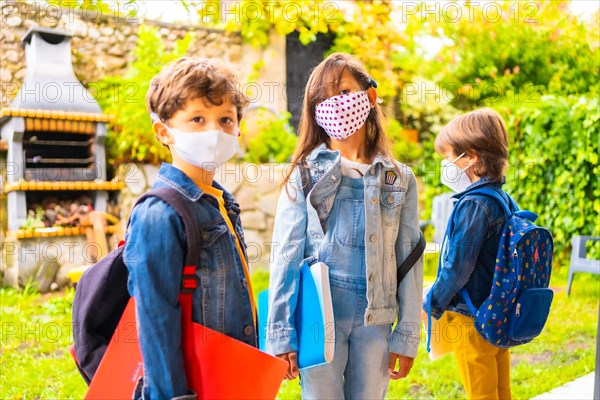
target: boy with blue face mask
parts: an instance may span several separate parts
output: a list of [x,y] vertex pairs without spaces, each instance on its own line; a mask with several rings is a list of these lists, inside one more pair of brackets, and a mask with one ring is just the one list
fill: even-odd
[[[188,198],[200,230],[201,247],[196,274],[200,285],[193,293],[192,321],[256,347],[256,316],[238,204],[233,197],[214,180],[215,170],[234,155],[238,148],[239,124],[243,108],[247,103],[246,97],[241,93],[234,72],[219,60],[202,58],[183,58],[167,66],[151,81],[146,100],[156,138],[171,149],[173,164],[163,163],[153,188],[172,187]],[[172,207],[156,197],[150,197],[132,211],[124,252],[124,259],[129,272],[128,288],[131,295],[135,297],[141,350],[144,362],[144,378],[141,396],[145,399],[196,399],[187,384],[181,347],[181,313],[178,301],[187,246],[183,222]]]

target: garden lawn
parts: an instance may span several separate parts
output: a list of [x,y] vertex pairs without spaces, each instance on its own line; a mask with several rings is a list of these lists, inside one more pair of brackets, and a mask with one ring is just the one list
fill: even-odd
[[[50,399],[83,398],[87,387],[76,369],[68,351],[72,338],[70,326],[73,290],[43,296],[28,288],[21,293],[11,289],[0,289],[1,323],[0,374],[0,399]],[[512,389],[514,399],[526,399],[545,392],[592,371],[595,363],[595,343],[600,293],[600,277],[582,274],[576,276],[571,298],[566,298],[564,277],[557,276],[552,286],[555,290],[555,297],[548,322],[542,335],[532,343],[516,348],[512,351]],[[400,381],[392,382],[388,394],[389,399],[424,398],[460,398],[464,396],[452,355],[433,361],[429,360],[423,341],[409,377]],[[300,399],[298,380],[282,384],[279,398],[284,399]],[[253,277],[255,293],[267,287],[268,273],[256,272]]]

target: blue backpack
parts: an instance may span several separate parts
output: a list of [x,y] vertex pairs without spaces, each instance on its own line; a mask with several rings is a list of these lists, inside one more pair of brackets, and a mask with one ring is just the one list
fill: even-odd
[[[480,188],[468,192],[469,195],[478,194],[497,200],[502,207],[507,218],[501,234],[490,295],[478,308],[474,306],[467,291],[464,287],[459,292],[467,304],[474,318],[475,327],[485,340],[497,347],[506,348],[528,343],[540,334],[548,317],[553,296],[552,290],[548,288],[550,279],[553,253],[553,240],[550,231],[533,224],[539,215],[529,211],[521,210],[508,194],[508,202],[497,192],[488,188]],[[447,235],[452,233],[453,224],[451,215],[448,225]],[[429,352],[429,341],[427,346]]]

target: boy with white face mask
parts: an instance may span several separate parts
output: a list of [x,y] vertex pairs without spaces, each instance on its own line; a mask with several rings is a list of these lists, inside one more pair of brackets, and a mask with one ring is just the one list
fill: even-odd
[[504,175],[508,161],[508,135],[504,121],[497,112],[489,108],[482,108],[457,117],[443,127],[435,141],[435,150],[443,156],[441,178],[443,183],[457,193],[453,198],[461,198],[452,215],[453,230],[447,230],[441,251],[438,275],[429,292],[429,298],[424,299],[423,306],[435,319],[446,318],[445,323],[459,327],[459,335],[450,344],[457,362],[459,373],[468,399],[511,399],[510,374],[510,354],[508,349],[492,346],[475,330],[474,317],[460,291],[464,287],[474,305],[478,307],[489,297],[496,265],[496,259],[503,226],[507,218],[499,202],[476,192],[476,188],[488,188],[507,198],[502,188],[506,180]]
[[[240,218],[240,208],[234,198],[214,180],[215,170],[235,154],[238,148],[239,124],[243,108],[247,103],[246,97],[241,93],[233,71],[219,60],[200,58],[183,58],[169,65],[151,81],[146,100],[156,138],[171,149],[173,164],[163,163],[153,188],[169,187],[175,189],[187,199],[200,229],[201,247],[196,272],[200,287],[193,291],[192,321],[256,347],[256,315]],[[188,245],[182,220],[170,205],[155,197],[150,197],[132,211],[124,252],[124,260],[129,271],[128,286],[130,294],[135,297],[140,345],[144,362],[143,387],[140,394],[143,399],[193,399],[197,396],[188,389],[181,347],[181,313],[178,298],[182,281],[184,261]]]

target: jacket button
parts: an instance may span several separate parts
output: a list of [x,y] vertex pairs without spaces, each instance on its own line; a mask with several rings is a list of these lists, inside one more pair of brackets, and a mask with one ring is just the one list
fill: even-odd
[[373,282],[373,274],[370,274],[368,278],[369,282]]
[[370,240],[373,244],[374,243],[377,241],[377,236],[373,234],[373,235],[370,236]]
[[370,171],[371,175],[374,175],[375,173],[375,168],[373,167],[371,167]]
[[387,199],[388,203],[392,204],[394,200],[392,196],[390,194]]
[[376,197],[373,197],[371,198],[371,202],[374,206],[377,202],[377,198]]
[[370,322],[373,320],[373,315],[371,314],[370,313],[367,317],[367,321]]
[[244,334],[247,336],[251,336],[253,334],[254,330],[252,326],[248,325],[244,327]]

